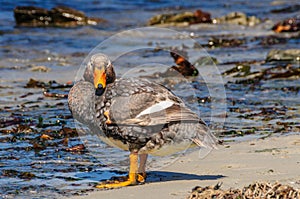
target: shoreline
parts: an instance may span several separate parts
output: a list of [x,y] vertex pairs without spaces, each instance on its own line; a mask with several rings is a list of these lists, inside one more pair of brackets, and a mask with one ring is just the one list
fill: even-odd
[[186,198],[191,192],[192,188],[199,186],[205,187],[222,183],[221,189],[236,188],[241,188],[255,182],[269,182],[273,183],[278,182],[282,184],[290,185],[296,189],[300,189],[300,135],[286,135],[288,136],[273,137],[233,143],[225,143],[219,146],[218,150],[213,150],[209,155],[202,159],[198,158],[198,150],[179,158],[176,162],[157,171],[150,171],[148,175],[150,177],[144,185],[126,187],[113,190],[98,190],[91,192],[86,195],[67,197],[74,199],[111,198],[131,198],[133,199],[138,198],[149,199],[155,197],[169,199]]

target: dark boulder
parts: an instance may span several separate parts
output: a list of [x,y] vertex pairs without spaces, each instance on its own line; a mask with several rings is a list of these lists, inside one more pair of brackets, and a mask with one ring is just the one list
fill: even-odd
[[39,27],[48,26],[69,27],[73,27],[81,25],[95,25],[101,22],[104,22],[105,20],[98,18],[90,18],[86,16],[83,12],[67,7],[63,6],[59,6],[55,7],[50,10],[33,6],[17,6],[14,10],[14,15],[16,22],[17,26]]
[[220,24],[241,25],[246,26],[254,26],[261,23],[262,20],[254,16],[247,16],[245,13],[241,12],[232,12],[224,16],[217,18],[213,19],[213,23]]
[[173,13],[161,14],[154,16],[148,21],[148,25],[158,25],[162,24],[171,25],[184,25],[184,24],[188,25],[200,23],[212,23],[211,14],[207,12],[205,12],[201,10],[197,10],[194,12],[189,12]]
[[300,4],[295,4],[297,5],[293,5],[282,8],[276,9],[271,10],[271,13],[277,13],[275,14],[280,13],[286,13],[299,12],[300,10]]

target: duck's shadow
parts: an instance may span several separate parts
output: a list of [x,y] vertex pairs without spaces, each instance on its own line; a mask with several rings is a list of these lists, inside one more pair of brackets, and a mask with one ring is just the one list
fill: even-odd
[[[150,171],[148,172],[147,173],[147,177],[146,182],[148,183],[161,182],[173,181],[188,180],[218,180],[218,179],[226,177],[227,176],[219,175],[200,175],[185,173],[176,172],[160,171]],[[127,174],[126,172],[114,170],[108,170],[104,171],[98,171],[92,172],[92,176],[90,172],[86,173],[80,173],[75,176],[79,178],[91,180],[95,182],[110,180],[123,176],[126,176]]]
[[218,180],[218,179],[226,177],[227,176],[219,175],[200,175],[184,173],[175,172],[159,171],[149,171],[151,172],[147,172],[147,182],[162,182],[171,181],[190,180]]

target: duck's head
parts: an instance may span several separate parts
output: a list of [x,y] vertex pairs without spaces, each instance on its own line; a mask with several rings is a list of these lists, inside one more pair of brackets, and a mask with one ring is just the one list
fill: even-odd
[[92,56],[91,57],[87,65],[83,76],[85,81],[89,81],[93,84],[96,91],[96,95],[100,96],[101,95],[102,95],[106,88],[107,84],[113,83],[114,82],[116,78],[114,70],[110,60],[109,59],[106,55],[99,53]]

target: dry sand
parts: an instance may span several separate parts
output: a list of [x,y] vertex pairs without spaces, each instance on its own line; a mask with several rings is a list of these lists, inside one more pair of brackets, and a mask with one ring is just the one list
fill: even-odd
[[151,199],[155,198],[170,199],[186,198],[190,193],[192,188],[196,186],[205,186],[214,185],[219,182],[223,182],[222,189],[235,188],[241,188],[257,181],[279,182],[300,189],[300,135],[289,135],[291,136],[271,137],[262,140],[262,139],[236,143],[226,143],[217,150],[212,151],[208,156],[203,159],[199,159],[197,151],[186,155],[182,157],[175,162],[159,171],[153,171],[149,173],[150,179],[145,185],[127,187],[113,190],[101,190],[89,193],[85,196],[73,197],[75,199],[113,198],[120,199]]

